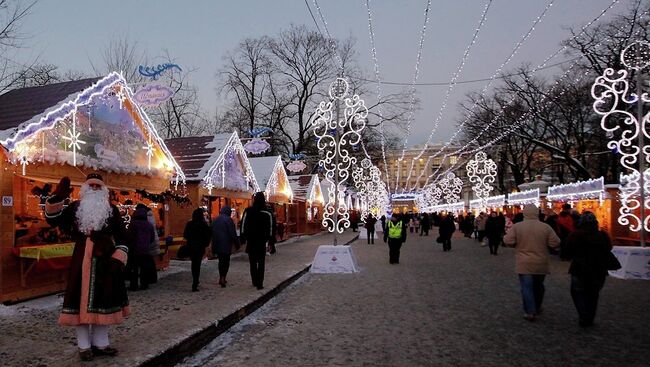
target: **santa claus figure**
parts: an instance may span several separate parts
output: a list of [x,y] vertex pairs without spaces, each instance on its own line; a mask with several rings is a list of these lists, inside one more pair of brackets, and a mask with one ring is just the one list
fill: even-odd
[[47,200],[45,207],[46,218],[49,224],[70,235],[75,243],[62,310],[58,322],[63,325],[76,327],[79,352],[82,360],[91,360],[97,355],[117,356],[117,350],[109,346],[108,325],[120,324],[130,313],[124,278],[124,270],[128,252],[126,231],[121,217],[117,208],[110,204],[108,190],[100,174],[90,173],[81,188],[80,200],[64,205],[71,192],[70,179],[66,177],[62,179],[52,197]]

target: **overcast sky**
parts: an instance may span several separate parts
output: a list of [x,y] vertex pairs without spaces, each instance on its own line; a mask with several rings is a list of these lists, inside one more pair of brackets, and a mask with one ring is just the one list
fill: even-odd
[[[23,32],[29,36],[23,49],[11,57],[25,63],[37,56],[43,62],[53,63],[64,69],[91,71],[89,58],[100,65],[102,50],[111,40],[126,36],[150,55],[158,55],[166,48],[182,67],[197,69],[192,82],[198,86],[202,107],[213,110],[219,106],[215,75],[222,64],[222,56],[237,45],[242,38],[276,34],[293,23],[315,27],[304,0],[277,0],[197,1],[159,0],[135,1],[41,0],[24,23]],[[419,82],[449,82],[476,27],[486,0],[433,0],[420,69]],[[383,81],[412,82],[426,0],[375,0],[371,2],[380,71]],[[550,0],[494,0],[477,43],[473,49],[460,80],[489,78],[509,54]],[[514,67],[524,62],[536,65],[559,48],[559,43],[568,37],[567,27],[578,28],[598,15],[613,0],[557,0],[540,25],[509,65]],[[365,0],[319,0],[332,36],[344,38],[350,35],[357,39],[358,63],[372,79],[373,73]],[[414,115],[409,145],[423,142],[429,134],[445,93],[446,85],[440,86],[418,86],[417,91],[422,103],[421,110]],[[486,82],[458,85],[452,95],[442,123],[433,141],[446,141],[455,130],[455,122],[462,117],[456,107],[467,91],[483,89]],[[604,18],[625,11],[632,0],[622,0]],[[320,21],[312,0],[308,0],[316,19]],[[375,94],[361,96],[370,102],[376,99]],[[566,60],[567,55],[560,55],[550,63]],[[384,94],[395,90],[388,86],[384,86]],[[548,71],[558,73],[559,67]]]

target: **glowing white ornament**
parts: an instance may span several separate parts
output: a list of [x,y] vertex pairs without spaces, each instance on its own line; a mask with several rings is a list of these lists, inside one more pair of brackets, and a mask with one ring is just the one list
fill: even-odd
[[80,144],[86,144],[86,142],[80,139],[79,140],[80,133],[76,131],[76,110],[74,110],[72,114],[72,130],[68,129],[67,132],[68,136],[63,136],[62,139],[69,140],[68,147],[73,149],[73,166],[76,166],[76,151],[81,149]]

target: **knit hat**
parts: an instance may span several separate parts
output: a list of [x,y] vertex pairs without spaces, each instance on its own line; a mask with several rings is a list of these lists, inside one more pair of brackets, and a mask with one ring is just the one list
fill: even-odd
[[96,173],[90,173],[89,175],[88,173],[85,183],[88,184],[96,184],[100,185],[105,186],[105,184],[101,175],[102,174]]

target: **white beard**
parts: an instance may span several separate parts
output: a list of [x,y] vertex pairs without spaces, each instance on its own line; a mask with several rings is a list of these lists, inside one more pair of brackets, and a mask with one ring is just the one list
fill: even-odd
[[77,223],[81,232],[86,234],[93,230],[98,231],[102,229],[106,224],[108,219],[112,213],[112,209],[109,200],[109,192],[106,186],[104,186],[99,190],[93,190],[86,184],[82,184],[80,193],[81,199],[76,214]]

